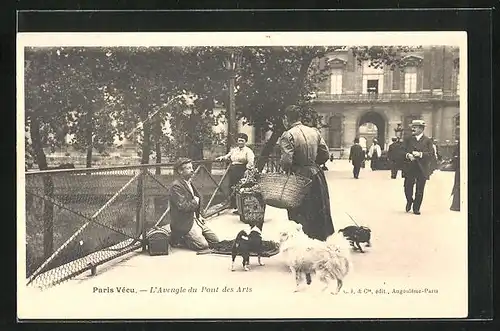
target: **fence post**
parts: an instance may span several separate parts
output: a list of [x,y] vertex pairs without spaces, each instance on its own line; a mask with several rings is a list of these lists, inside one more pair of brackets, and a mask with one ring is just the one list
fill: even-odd
[[142,172],[140,177],[141,193],[140,200],[141,198],[141,206],[140,219],[139,217],[141,231],[142,241],[142,252],[146,251],[146,221],[145,223],[146,217],[146,204],[145,191],[146,173],[147,169],[145,168],[140,171]]
[[53,199],[54,191],[54,183],[52,178],[50,174],[48,174],[43,176],[43,181],[44,195],[50,199],[45,201],[44,199],[43,206],[43,251],[45,259],[49,258],[54,252],[54,205],[50,200]]

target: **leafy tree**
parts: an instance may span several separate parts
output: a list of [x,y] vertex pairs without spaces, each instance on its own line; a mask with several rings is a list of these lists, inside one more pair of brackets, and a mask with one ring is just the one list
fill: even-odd
[[[24,73],[25,85],[25,122],[26,130],[29,134],[30,146],[34,158],[40,170],[48,169],[47,159],[44,151],[44,147],[54,148],[60,145],[69,130],[67,124],[67,113],[68,101],[65,94],[72,83],[70,71],[58,61],[57,49],[40,49],[26,48],[25,53],[25,69]],[[53,251],[53,203],[44,203],[42,214],[44,237],[44,254],[47,258]],[[43,176],[44,194],[49,197],[53,197],[54,185],[51,176]]]
[[370,60],[373,66],[389,65],[394,66],[402,62],[401,52],[405,53],[414,49],[410,47],[358,47],[336,46],[325,47],[321,46],[306,47],[251,47],[242,49],[244,61],[237,80],[237,89],[236,104],[239,117],[245,118],[246,122],[263,131],[271,131],[272,133],[261,152],[261,157],[257,166],[261,170],[279,138],[285,129],[282,122],[283,112],[288,105],[295,104],[301,108],[304,119],[309,122],[321,125],[321,119],[310,103],[319,84],[327,78],[330,69],[323,59],[327,54],[339,50],[351,50],[359,61]]
[[83,47],[77,48],[61,48],[58,53],[64,64],[71,67],[74,73],[73,83],[75,88],[68,92],[68,97],[71,101],[72,116],[69,126],[69,133],[73,135],[72,143],[75,148],[87,152],[86,163],[87,168],[91,168],[93,148],[100,153],[112,146],[117,131],[113,125],[113,108],[116,102],[109,93],[109,86],[113,78],[110,70],[112,65],[108,50],[104,48]]
[[[26,101],[27,123],[31,121],[33,113],[41,122],[41,135],[42,147],[49,147],[53,150],[57,147],[65,144],[67,134],[73,134],[72,144],[78,149],[87,151],[87,167],[91,167],[92,148],[96,148],[100,152],[112,145],[116,131],[112,124],[110,109],[113,103],[106,90],[111,78],[109,74],[111,65],[105,48],[61,47],[52,48],[28,49],[26,57]],[[41,104],[52,110],[47,114],[40,112],[41,108],[33,105]],[[38,139],[31,139],[36,144]],[[37,134],[37,130],[33,130],[33,134]],[[41,89],[36,85],[40,83]]]
[[397,66],[402,67],[404,64],[404,57],[410,53],[418,50],[422,48],[421,46],[359,46],[357,47],[351,47],[353,54],[358,62],[369,61],[369,66],[376,68],[382,68],[387,65],[393,71]]
[[[110,51],[110,57],[114,58],[112,71],[114,75],[110,94],[121,100],[117,108],[116,124],[121,138],[135,132],[137,127],[143,127],[135,137],[137,143],[141,143],[142,149],[141,156],[143,164],[149,163],[149,159],[151,152],[153,126],[156,121],[163,122],[166,118],[165,108],[170,99],[181,93],[178,82],[184,75],[184,68],[178,65],[181,61],[182,53],[179,48],[143,47],[118,47]],[[155,124],[155,136],[157,140],[161,140],[161,133],[158,128],[162,125]]]
[[244,61],[236,82],[237,90],[236,102],[239,118],[243,117],[246,123],[254,126],[263,131],[272,131],[272,135],[266,143],[261,153],[261,157],[257,166],[261,169],[285,129],[282,121],[284,109],[289,105],[296,104],[302,108],[305,116],[314,117],[312,108],[306,104],[312,99],[311,95],[316,89],[316,84],[326,77],[327,66],[321,67],[317,64],[313,65],[314,60],[322,57],[327,53],[335,50],[340,47],[252,47],[243,49]]
[[[227,55],[221,47],[190,47],[183,50],[182,64],[185,69],[185,74],[182,80],[178,81],[182,90],[186,92],[185,102],[182,108],[172,109],[169,115],[173,138],[178,150],[177,155],[182,154],[196,160],[203,159],[203,151],[205,147],[220,143],[220,137],[212,130],[213,126],[218,124],[219,118],[214,112],[217,102],[223,104],[227,103],[227,72],[222,63]],[[183,149],[187,153],[182,153]]]

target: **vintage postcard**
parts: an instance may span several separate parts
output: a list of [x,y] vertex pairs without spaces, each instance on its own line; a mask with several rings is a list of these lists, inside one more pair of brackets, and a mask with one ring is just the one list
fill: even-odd
[[17,103],[18,319],[203,319],[404,318],[460,318],[468,315],[467,150],[467,34],[463,32],[221,32],[213,33],[20,33],[17,37]]

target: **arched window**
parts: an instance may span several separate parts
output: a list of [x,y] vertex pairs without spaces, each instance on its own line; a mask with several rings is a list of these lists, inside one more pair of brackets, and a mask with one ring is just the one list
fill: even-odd
[[416,93],[417,91],[417,68],[415,67],[407,67],[406,69],[405,67],[404,80],[405,78],[404,87],[404,92],[407,93]]
[[328,124],[328,147],[333,148],[339,148],[341,147],[342,131],[342,117],[339,115],[335,115],[331,117],[330,118]]

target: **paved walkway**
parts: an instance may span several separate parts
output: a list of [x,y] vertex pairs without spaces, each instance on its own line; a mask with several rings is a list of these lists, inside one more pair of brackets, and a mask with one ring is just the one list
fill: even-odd
[[[264,260],[265,266],[252,265],[251,272],[230,271],[230,256],[201,255],[182,249],[174,249],[171,255],[154,257],[139,253],[133,253],[122,259],[98,268],[98,275],[94,277],[85,274],[54,288],[41,292],[31,289],[19,294],[27,296],[21,310],[34,317],[121,318],[236,318],[365,317],[453,317],[466,315],[467,281],[467,228],[465,212],[449,212],[450,196],[454,174],[450,172],[436,172],[428,183],[420,217],[404,211],[403,179],[391,180],[389,172],[362,169],[359,181],[352,178],[350,165],[345,161],[335,161],[326,165],[331,169],[327,171],[335,229],[352,224],[347,212],[360,224],[369,226],[372,230],[372,245],[365,254],[353,253],[354,270],[344,283],[344,292],[336,296],[319,291],[319,284],[313,280],[311,287],[300,293],[293,293],[294,281],[279,255]],[[246,227],[236,216],[227,212],[210,220],[209,224],[221,239],[233,239],[239,230]],[[287,220],[285,211],[267,207],[263,235],[264,240],[277,240],[280,227]],[[118,286],[133,289],[135,293],[118,293]],[[413,293],[393,294],[394,290],[409,290]],[[159,288],[168,293],[157,293]],[[224,291],[232,288],[233,292]]]

